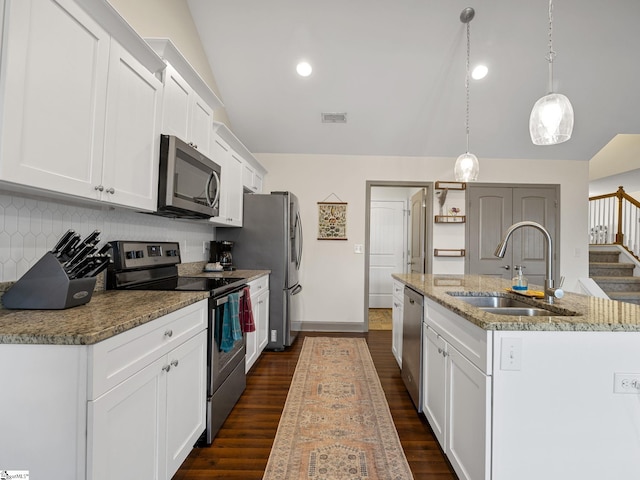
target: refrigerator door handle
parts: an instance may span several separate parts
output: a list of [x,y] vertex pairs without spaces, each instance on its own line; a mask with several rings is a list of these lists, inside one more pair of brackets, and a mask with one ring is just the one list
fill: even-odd
[[298,247],[296,262],[296,269],[300,268],[302,254],[303,242],[303,237],[301,221],[300,212],[296,212],[295,228],[296,232],[296,236]]
[[298,285],[294,286],[291,292],[291,295],[295,295],[301,292],[303,288],[300,284],[296,284]]

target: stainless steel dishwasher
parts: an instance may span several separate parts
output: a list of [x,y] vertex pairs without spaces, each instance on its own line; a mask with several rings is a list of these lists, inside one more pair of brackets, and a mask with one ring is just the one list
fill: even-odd
[[422,361],[422,329],[424,306],[423,295],[406,286],[404,290],[403,338],[402,349],[402,364],[401,375],[414,404],[418,412],[422,411],[421,389],[422,381],[422,375],[421,371]]

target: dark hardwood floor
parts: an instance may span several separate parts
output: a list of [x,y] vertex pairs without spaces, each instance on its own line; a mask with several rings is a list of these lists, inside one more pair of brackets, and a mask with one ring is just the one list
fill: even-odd
[[257,480],[262,478],[302,345],[304,336],[360,336],[366,339],[392,414],[396,428],[414,477],[421,480],[453,480],[457,478],[449,465],[423,416],[417,413],[403,384],[398,366],[391,352],[391,331],[371,331],[361,334],[301,333],[293,346],[282,352],[264,352],[247,376],[247,388],[210,447],[194,449],[175,476],[173,480],[230,479]]

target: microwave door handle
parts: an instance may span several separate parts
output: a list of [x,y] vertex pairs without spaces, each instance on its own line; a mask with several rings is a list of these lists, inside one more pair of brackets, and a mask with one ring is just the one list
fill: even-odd
[[213,179],[213,176],[215,172],[212,171],[207,180],[204,191],[206,200],[209,207],[213,206],[213,203],[210,196],[210,186]]
[[212,175],[215,177],[216,181],[216,192],[215,197],[213,201],[212,206],[214,206],[218,204],[220,196],[221,184],[220,178],[217,173],[216,171],[212,171]]

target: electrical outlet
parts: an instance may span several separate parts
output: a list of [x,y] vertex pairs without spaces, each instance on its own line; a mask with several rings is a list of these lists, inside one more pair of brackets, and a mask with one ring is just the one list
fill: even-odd
[[640,373],[614,373],[614,393],[632,394],[636,394],[640,395]]
[[502,338],[501,343],[501,370],[510,370],[517,371],[521,370],[522,360],[522,338]]
[[277,340],[277,330],[273,329],[275,330],[271,330],[271,342],[276,342]]
[[[202,253],[206,255],[209,251],[210,246],[209,241],[203,241],[203,246]],[[208,259],[208,254],[207,257]]]

